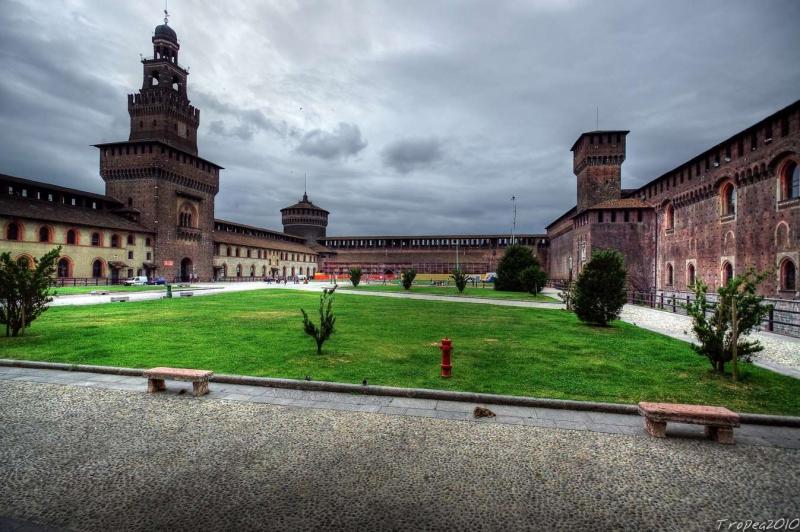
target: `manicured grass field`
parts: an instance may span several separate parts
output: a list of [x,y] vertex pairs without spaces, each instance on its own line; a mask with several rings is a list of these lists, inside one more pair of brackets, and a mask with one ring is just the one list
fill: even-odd
[[[316,316],[318,294],[274,289],[191,298],[85,306],[50,308],[22,338],[0,338],[0,357],[144,368],[162,365],[210,369],[221,373],[322,380],[359,383],[366,378],[371,384],[448,389],[570,399],[633,403],[643,400],[713,404],[743,411],[800,415],[800,381],[747,365],[741,383],[710,373],[707,361],[692,352],[685,343],[619,322],[606,329],[582,325],[572,314],[559,310],[518,308],[463,303],[368,297],[336,294],[337,332],[318,356],[312,339],[302,333],[300,306]],[[445,336],[454,340],[453,379],[440,379],[438,343]]]
[[408,292],[399,284],[361,284],[356,288],[343,283],[342,289],[354,290],[400,292],[441,295],[457,297],[473,297],[499,299],[533,301],[558,303],[560,301],[554,298],[541,294],[534,295],[529,293],[521,292],[500,291],[494,290],[490,284],[486,287],[474,287],[468,286],[463,293],[459,293],[455,286],[431,286],[424,284],[414,284]]
[[56,295],[67,295],[88,294],[94,291],[108,291],[109,293],[122,292],[130,292],[151,291],[155,290],[166,291],[165,286],[161,285],[140,285],[136,286],[114,285],[103,285],[99,286],[79,286],[55,287],[50,290]]

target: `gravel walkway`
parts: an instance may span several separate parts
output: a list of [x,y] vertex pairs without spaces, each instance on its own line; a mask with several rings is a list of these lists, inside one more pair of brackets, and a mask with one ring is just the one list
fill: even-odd
[[511,425],[483,424],[372,413],[307,409],[241,402],[197,400],[191,397],[5,381],[0,391],[0,515],[78,530],[417,529],[551,529],[592,530],[612,528],[714,530],[718,519],[757,520],[800,517],[800,450],[754,446],[723,446],[700,440],[654,440],[623,435]]
[[[686,316],[639,306],[625,305],[620,319],[650,330],[689,342],[695,341],[691,331],[691,319]],[[750,336],[761,342],[765,349],[754,357],[754,361],[779,372],[779,365],[794,371],[782,372],[800,378],[800,338],[791,337],[764,332],[756,332]]]

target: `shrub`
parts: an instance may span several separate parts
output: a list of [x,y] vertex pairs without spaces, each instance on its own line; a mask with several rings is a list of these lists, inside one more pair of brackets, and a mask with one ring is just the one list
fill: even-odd
[[525,291],[535,295],[539,293],[542,289],[547,280],[547,274],[539,265],[537,260],[535,265],[527,267],[520,274],[520,283]]
[[353,287],[357,287],[360,283],[362,275],[362,269],[355,267],[349,269],[349,273],[351,284],[352,282]]
[[417,273],[414,268],[410,268],[402,271],[402,277],[401,279],[402,285],[406,290],[410,290]]
[[527,268],[534,266],[539,266],[538,261],[533,255],[530,249],[521,245],[515,244],[506,248],[505,252],[498,265],[497,270],[497,278],[494,285],[495,290],[516,291],[526,291],[521,281],[520,274]]
[[335,331],[335,323],[336,319],[333,313],[332,308],[335,288],[331,289],[324,289],[323,293],[320,297],[320,304],[319,308],[320,324],[319,326],[309,320],[308,316],[305,310],[301,309],[303,317],[304,332],[315,339],[317,347],[317,354],[321,354],[322,346],[330,337]]
[[50,251],[30,265],[26,259],[16,261],[11,258],[11,254],[7,252],[0,254],[0,324],[6,324],[6,336],[15,336],[24,335],[25,329],[43,312],[47,310],[47,305],[52,299],[49,294],[56,268],[56,264],[61,250],[60,246]]
[[578,318],[585,322],[605,326],[612,320],[617,319],[626,299],[625,287],[626,277],[626,272],[622,255],[617,250],[598,250],[593,252],[590,260],[585,266],[578,277],[573,295],[573,306]]
[[453,280],[456,287],[459,293],[463,293],[463,292],[466,287],[469,277],[466,273],[459,269],[455,269],[450,276]]
[[[738,378],[737,359],[746,362],[750,362],[752,355],[764,349],[757,341],[748,341],[743,338],[759,324],[769,312],[771,306],[761,304],[764,298],[756,294],[757,286],[767,277],[767,273],[756,274],[754,270],[750,270],[743,275],[734,277],[725,286],[718,288],[718,301],[714,306],[707,301],[707,285],[700,280],[696,281],[694,289],[695,299],[687,305],[687,314],[692,318],[693,330],[700,344],[692,344],[693,351],[708,358],[715,372],[724,373],[726,362],[733,362],[734,379]],[[733,316],[734,306],[736,311],[736,326],[734,329]]]

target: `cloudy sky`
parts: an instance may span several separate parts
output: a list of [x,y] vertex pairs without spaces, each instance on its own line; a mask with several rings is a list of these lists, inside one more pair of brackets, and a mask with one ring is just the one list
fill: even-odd
[[[800,97],[800,2],[793,0],[626,1],[540,0],[266,1],[169,0],[169,12],[181,44],[181,63],[190,67],[189,97],[201,110],[200,155],[225,167],[216,204],[217,217],[280,229],[280,208],[300,198],[306,171],[311,199],[332,212],[329,235],[362,234],[508,232],[511,225],[511,195],[518,197],[518,231],[536,232],[575,203],[575,185],[569,148],[580,132],[594,129],[598,106],[600,128],[631,130],[622,186],[638,186]],[[159,0],[127,1],[56,0],[23,2],[0,0],[0,172],[102,193],[95,143],[128,139],[126,96],[141,86],[139,54],[152,55],[151,34],[165,7]]]

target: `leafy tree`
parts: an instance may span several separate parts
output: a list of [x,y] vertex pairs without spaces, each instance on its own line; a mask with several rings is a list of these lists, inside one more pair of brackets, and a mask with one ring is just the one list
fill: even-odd
[[417,273],[414,268],[410,268],[402,271],[402,276],[401,281],[403,286],[406,290],[410,290]]
[[536,264],[525,268],[520,274],[520,282],[524,290],[535,295],[541,291],[547,281],[547,274],[539,265],[538,260],[536,260]]
[[31,265],[27,259],[13,261],[9,252],[0,253],[0,324],[6,324],[6,336],[15,336],[24,335],[25,329],[48,308],[47,304],[52,301],[49,292],[56,269],[56,265],[61,249],[60,245],[48,252]]
[[538,260],[533,255],[531,249],[518,244],[515,244],[507,247],[497,267],[497,278],[494,284],[495,290],[514,291],[526,291],[522,283],[520,276],[523,270],[532,266],[539,266]]
[[330,337],[335,331],[335,323],[336,319],[332,310],[335,288],[331,289],[324,289],[323,293],[320,297],[320,304],[319,308],[320,324],[319,326],[309,320],[309,318],[305,310],[301,309],[303,317],[304,332],[315,339],[317,347],[317,354],[321,354],[322,346]]
[[450,276],[454,281],[454,283],[459,293],[463,293],[469,279],[468,275],[460,269],[455,269]]
[[360,282],[362,276],[362,272],[361,268],[355,267],[349,269],[349,274],[351,282],[353,287],[357,287],[360,283]]
[[573,306],[578,318],[585,322],[605,326],[612,320],[617,319],[626,299],[625,287],[626,277],[626,272],[622,255],[617,250],[596,250],[577,278],[573,295]]
[[[738,378],[737,359],[746,362],[750,361],[753,354],[764,349],[759,342],[747,340],[743,338],[760,324],[769,311],[771,306],[762,304],[764,298],[756,294],[757,286],[768,276],[767,272],[757,273],[751,269],[743,275],[733,277],[726,285],[719,288],[716,306],[707,300],[707,285],[700,280],[696,281],[694,288],[695,300],[687,304],[687,314],[692,318],[693,330],[699,342],[691,346],[697,353],[708,358],[714,370],[719,373],[724,373],[726,362],[734,362],[734,378]],[[736,319],[734,328],[734,308]]]

